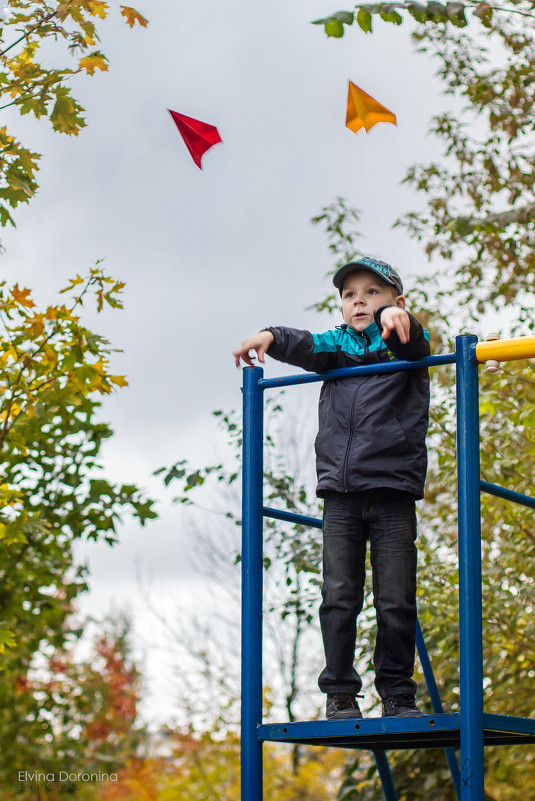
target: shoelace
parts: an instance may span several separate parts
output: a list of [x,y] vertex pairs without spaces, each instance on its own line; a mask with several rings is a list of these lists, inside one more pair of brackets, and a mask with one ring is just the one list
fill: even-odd
[[397,696],[393,696],[390,698],[390,702],[394,708],[398,708],[405,705],[411,707],[411,708],[415,706],[415,702],[413,696],[403,695],[399,695]]
[[336,710],[343,710],[355,707],[355,702],[354,698],[348,695],[344,694],[345,695],[334,695],[333,700]]
[[[355,697],[348,694],[333,694],[333,700],[336,710],[344,710],[350,708],[352,709],[357,707],[357,703]],[[362,698],[363,696],[357,694],[357,698]]]

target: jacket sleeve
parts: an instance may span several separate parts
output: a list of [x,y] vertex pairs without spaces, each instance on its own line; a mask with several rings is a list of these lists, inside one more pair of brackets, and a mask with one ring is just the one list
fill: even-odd
[[313,335],[309,331],[283,327],[270,327],[265,329],[273,334],[274,340],[268,349],[267,354],[276,360],[297,366],[307,371],[321,372],[341,366],[338,357],[338,352],[315,352],[315,348]]
[[[409,341],[406,343],[401,343],[398,335],[394,330],[385,342],[388,348],[401,360],[415,360],[430,355],[429,335],[418,320],[408,312],[410,323]],[[376,310],[374,314],[375,320],[382,334],[381,313],[390,305],[385,305]]]

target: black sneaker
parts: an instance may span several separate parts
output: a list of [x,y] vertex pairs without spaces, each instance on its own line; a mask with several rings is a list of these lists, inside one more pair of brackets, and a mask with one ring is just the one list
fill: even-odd
[[339,719],[362,718],[362,714],[355,696],[350,693],[327,693],[326,714],[327,719]]
[[423,714],[416,705],[414,696],[410,695],[393,695],[383,699],[382,704],[382,716],[411,717],[419,717]]

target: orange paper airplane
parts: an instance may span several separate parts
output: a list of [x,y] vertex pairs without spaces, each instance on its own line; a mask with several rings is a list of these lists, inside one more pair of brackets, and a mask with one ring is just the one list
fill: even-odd
[[396,125],[396,116],[384,106],[349,80],[349,85],[347,105],[346,126],[355,133],[363,127],[367,132],[376,124],[380,122],[388,122]]

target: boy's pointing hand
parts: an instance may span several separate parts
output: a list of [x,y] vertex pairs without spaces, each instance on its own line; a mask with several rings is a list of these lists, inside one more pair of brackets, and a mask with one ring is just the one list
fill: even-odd
[[240,367],[240,359],[249,366],[254,368],[253,358],[249,354],[250,349],[256,351],[259,362],[264,363],[264,355],[267,350],[274,340],[273,334],[269,331],[262,331],[257,334],[243,341],[238,349],[234,353],[236,367]]
[[386,341],[395,330],[402,344],[409,342],[410,334],[410,319],[408,313],[401,307],[392,306],[383,310],[381,314],[382,339]]

